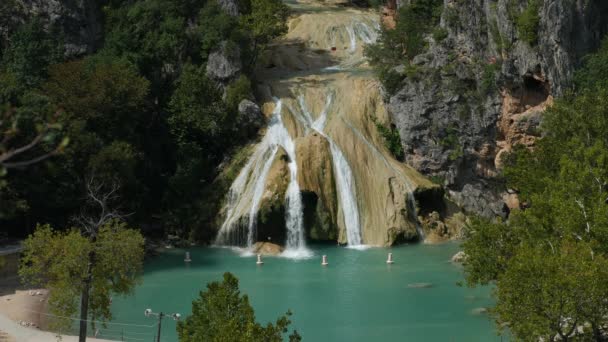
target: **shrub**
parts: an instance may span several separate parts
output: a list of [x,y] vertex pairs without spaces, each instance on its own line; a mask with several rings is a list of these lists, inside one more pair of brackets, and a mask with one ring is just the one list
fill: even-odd
[[448,32],[444,29],[440,27],[436,27],[433,31],[432,35],[434,40],[439,43],[446,39],[448,36]]
[[538,38],[538,29],[540,20],[539,13],[540,5],[538,0],[530,0],[527,7],[517,18],[516,23],[517,29],[520,39],[526,42],[531,45],[536,45]]
[[379,122],[374,118],[373,120],[375,124],[378,131],[383,138],[386,147],[396,159],[402,161],[404,158],[404,152],[403,147],[401,143],[401,139],[398,131],[395,126],[388,127]]
[[245,75],[241,75],[240,77],[229,85],[226,90],[226,99],[225,101],[228,108],[233,111],[236,111],[240,102],[245,99],[251,99],[253,98],[251,90],[251,82]]

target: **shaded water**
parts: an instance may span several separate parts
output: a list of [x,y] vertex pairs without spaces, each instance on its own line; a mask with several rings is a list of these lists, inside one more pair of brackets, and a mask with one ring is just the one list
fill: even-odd
[[[413,245],[389,249],[375,248],[362,251],[331,246],[311,246],[314,257],[298,261],[279,257],[266,257],[264,266],[255,266],[255,257],[243,257],[233,250],[225,248],[191,248],[192,264],[184,264],[184,250],[171,250],[145,264],[143,283],[130,298],[114,298],[113,307],[114,321],[154,325],[154,319],[144,317],[143,312],[148,306],[155,311],[178,312],[185,316],[190,313],[191,303],[208,282],[221,279],[223,272],[230,271],[239,278],[241,291],[249,295],[258,320],[263,323],[271,321],[289,309],[293,311],[293,325],[307,341],[502,341],[496,334],[493,323],[485,315],[474,314],[475,308],[491,306],[490,288],[469,289],[455,284],[462,279],[461,268],[448,260],[459,249],[456,244],[439,245]],[[124,336],[140,337],[147,341],[154,335],[155,328],[139,328],[124,326]],[[166,318],[163,323],[162,341],[176,341],[175,322]],[[388,266],[385,262],[388,251],[392,252],[395,264]],[[322,254],[328,255],[329,267],[319,266]],[[419,284],[430,284],[427,289]]]

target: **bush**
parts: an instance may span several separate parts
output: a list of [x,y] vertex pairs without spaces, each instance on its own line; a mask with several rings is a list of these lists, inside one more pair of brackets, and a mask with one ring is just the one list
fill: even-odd
[[378,76],[381,83],[382,83],[385,90],[389,96],[393,95],[399,90],[404,77],[403,75],[391,69],[384,69],[380,71]]
[[383,138],[386,147],[397,160],[403,161],[404,157],[404,152],[403,147],[401,143],[401,139],[398,131],[395,126],[388,127],[377,121],[377,118],[372,118],[375,124],[378,131]]
[[516,24],[518,32],[520,39],[526,42],[531,45],[536,45],[538,38],[538,29],[540,20],[539,13],[540,5],[538,0],[530,0],[526,9],[517,17]]
[[245,99],[251,100],[253,98],[251,88],[251,82],[245,75],[241,75],[240,77],[229,85],[226,90],[226,97],[225,101],[228,108],[235,112],[238,110],[238,106],[241,101]]
[[444,29],[440,27],[436,27],[433,31],[432,36],[433,34],[433,39],[438,43],[442,42],[444,40],[448,37],[448,32]]
[[[263,326],[256,321],[254,311],[249,302],[248,296],[240,294],[238,278],[228,272],[223,275],[223,281],[208,283],[206,291],[201,291],[198,299],[192,302],[192,314],[182,321],[178,322],[177,327],[180,342],[209,341],[222,341],[281,342],[286,340],[283,335],[288,332],[288,328],[291,323],[289,319],[291,312],[287,313],[276,320],[275,324],[269,323]],[[288,337],[289,342],[301,341],[301,336],[294,330]]]
[[493,64],[485,64],[483,72],[482,77],[479,84],[479,90],[481,95],[488,95],[496,89],[496,74],[500,68],[500,63],[495,63]]
[[[371,64],[380,67],[393,66],[401,62],[405,59],[411,59],[422,52],[425,47],[425,43],[424,39],[425,35],[431,32],[439,23],[443,6],[443,1],[439,0],[419,0],[401,7],[398,12],[396,25],[393,30],[384,28],[381,32],[378,41],[374,44],[370,45],[366,52]],[[438,30],[438,38],[446,35]]]

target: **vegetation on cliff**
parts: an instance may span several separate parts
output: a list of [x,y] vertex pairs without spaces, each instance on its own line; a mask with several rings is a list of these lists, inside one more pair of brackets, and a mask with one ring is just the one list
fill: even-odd
[[577,73],[575,89],[546,111],[542,127],[544,134],[533,150],[520,147],[507,158],[504,175],[510,188],[518,190],[524,208],[513,212],[507,222],[473,221],[468,230],[468,239],[464,244],[467,257],[465,268],[468,285],[495,283],[497,304],[492,313],[500,326],[507,326],[518,338],[554,340],[559,336],[563,341],[572,336],[600,341],[607,334],[606,327],[608,289],[605,285],[607,280],[608,230],[608,90],[604,77],[598,77],[597,70],[605,70],[608,65],[608,39],[601,50],[588,58],[585,66]]
[[[394,28],[382,27],[377,42],[368,45],[364,51],[369,60],[370,64],[374,66],[382,83],[391,95],[397,90],[403,76],[392,68],[403,63],[407,66],[412,59],[423,51],[426,45],[425,36],[437,28],[443,9],[443,1],[437,0],[418,0],[405,5],[401,6],[397,14],[396,24]],[[434,35],[441,36],[442,32],[436,31]]]
[[[102,44],[95,54],[74,58],[63,53],[67,47],[58,28],[34,16],[22,24],[16,21],[3,32],[0,54],[0,156],[35,142],[34,147],[12,158],[11,163],[20,163],[41,157],[52,156],[28,167],[10,167],[3,158],[0,173],[0,220],[14,235],[23,236],[31,232],[38,222],[51,224],[55,227],[70,227],[70,218],[78,213],[86,181],[93,174],[98,181],[119,183],[123,209],[134,214],[127,218],[131,225],[141,227],[151,235],[162,227],[168,232],[176,232],[185,237],[209,239],[217,207],[204,204],[210,198],[221,198],[210,193],[225,193],[226,182],[216,181],[228,159],[255,135],[237,109],[241,99],[252,99],[251,74],[257,56],[273,38],[286,31],[287,7],[278,0],[242,0],[234,3],[239,13],[230,13],[217,1],[138,0],[126,2],[114,1],[105,2]],[[224,48],[236,51],[238,69],[228,79],[214,80],[206,69],[211,54]],[[2,4],[0,17],[21,10],[17,1]]]

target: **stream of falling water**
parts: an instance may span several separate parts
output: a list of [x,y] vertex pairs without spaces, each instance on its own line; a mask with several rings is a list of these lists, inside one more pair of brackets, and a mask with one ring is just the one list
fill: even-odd
[[[282,100],[276,100],[275,105],[266,134],[254,153],[233,183],[229,191],[226,207],[226,218],[216,238],[216,244],[241,246],[245,243],[246,247],[251,248],[255,242],[256,236],[257,215],[264,193],[268,174],[279,148],[283,147],[290,159],[288,165],[290,172],[290,180],[286,195],[286,220],[287,230],[286,253],[292,257],[305,256],[309,253],[305,247],[302,202],[299,186],[297,182],[297,167],[294,141],[289,134],[283,123],[281,114],[282,108]],[[243,240],[243,234],[233,227],[236,222],[235,212],[239,205],[247,205],[250,200],[246,236]],[[252,185],[253,193],[247,193],[246,188],[248,178]]]
[[[327,114],[333,100],[333,94],[327,95],[325,106],[315,121],[311,123],[311,128],[318,132],[329,141],[332,161],[338,194],[339,204],[342,209],[347,236],[347,243],[349,247],[357,248],[362,246],[360,222],[359,215],[354,178],[351,168],[338,145],[328,135],[324,133],[325,124],[327,120]],[[307,121],[312,121],[312,117],[305,104],[304,97],[300,94],[299,101],[301,110],[307,118]]]
[[366,139],[364,135],[347,120],[343,117],[341,117],[342,121],[351,129],[360,140],[364,142],[367,147],[379,158],[382,160],[385,165],[389,168],[398,176],[402,179],[407,189],[407,203],[409,211],[408,212],[411,220],[415,223],[416,229],[419,235],[421,240],[424,241],[425,237],[424,231],[421,226],[418,220],[417,216],[417,212],[415,200],[413,187],[411,184],[410,180],[403,176],[399,170],[392,165],[380,151],[372,144]]

